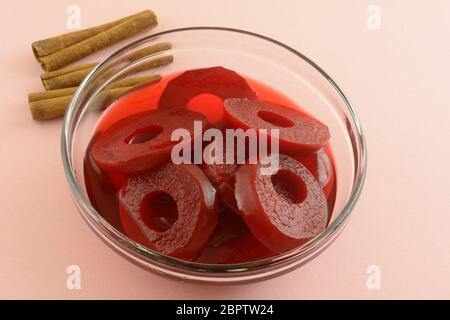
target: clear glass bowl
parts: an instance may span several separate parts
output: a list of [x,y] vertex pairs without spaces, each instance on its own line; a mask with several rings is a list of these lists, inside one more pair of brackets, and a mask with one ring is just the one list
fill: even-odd
[[[333,241],[345,225],[362,189],[366,170],[366,148],[361,126],[355,111],[348,99],[330,76],[306,56],[282,43],[267,37],[241,30],[211,27],[194,27],[165,31],[139,40],[114,53],[96,67],[85,79],[76,93],[65,116],[61,144],[64,169],[74,200],[82,215],[95,232],[112,248],[131,261],[149,270],[182,280],[189,280],[213,283],[240,283],[270,278],[297,268],[317,255]],[[86,194],[83,170],[83,161],[87,146],[102,112],[102,106],[107,98],[105,91],[118,80],[138,70],[140,66],[169,54],[174,56],[174,62],[166,66],[141,73],[138,75],[158,73],[162,75],[183,70],[220,65],[260,81],[281,92],[327,125],[331,133],[331,145],[334,153],[337,178],[337,196],[332,218],[328,227],[319,235],[304,245],[289,252],[270,258],[248,263],[221,265],[204,264],[179,260],[148,249],[132,240],[111,226],[91,205]],[[144,47],[161,42],[172,42],[173,48],[165,52],[147,55],[136,61],[130,61],[129,55]]]

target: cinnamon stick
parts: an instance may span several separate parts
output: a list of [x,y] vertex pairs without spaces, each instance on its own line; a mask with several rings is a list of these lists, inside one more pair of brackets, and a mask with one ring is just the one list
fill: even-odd
[[129,72],[126,74],[131,74],[150,69],[156,68],[158,67],[167,65],[173,62],[174,58],[172,55],[166,55],[168,56],[164,56],[151,60],[150,60],[139,65],[134,68]]
[[46,90],[51,90],[64,88],[78,86],[90,71],[91,72],[98,63],[90,63],[77,66],[44,73],[41,76],[41,81],[43,85]]
[[149,56],[156,53],[169,50],[172,48],[172,44],[169,42],[161,42],[163,43],[158,43],[138,50],[133,53],[129,54],[126,59],[130,61],[136,61],[144,57]]
[[[28,97],[31,114],[34,120],[47,120],[62,116],[64,115],[67,108],[72,99],[77,87],[72,87],[70,88],[66,88],[35,93],[30,93]],[[105,96],[102,104],[102,108],[105,108],[120,97],[129,92],[160,81],[161,77],[160,75],[152,75],[152,76],[132,78],[128,79],[120,80],[110,85],[110,87],[103,92]]]
[[[46,72],[41,75],[41,80],[43,85],[46,90],[52,90],[70,87],[78,86],[82,81],[93,69],[98,63],[91,63],[67,68],[49,72]],[[172,45],[169,43],[160,43],[139,50],[127,57],[127,60],[131,62],[146,56],[170,49]],[[166,65],[173,61],[173,56],[163,56],[146,63],[144,63],[133,71],[134,72],[142,71]]]
[[69,87],[71,88],[66,88],[60,89],[41,92],[37,92],[31,93],[28,94],[28,102],[31,103],[37,101],[51,99],[66,96],[72,96],[76,91],[78,87]]
[[[75,87],[70,87],[66,88],[30,93],[28,96],[28,101],[31,102],[65,96],[69,95],[73,95],[78,88],[79,87],[73,86]],[[129,78],[116,81],[110,84],[109,88],[113,88],[126,87],[133,86],[137,84],[149,81],[155,82],[160,80],[161,76],[157,74],[153,75],[140,77]]]
[[146,10],[125,18],[107,24],[75,32],[73,32],[48,39],[36,41],[32,45],[33,51],[36,57],[45,71],[53,71],[65,66],[97,51],[144,31],[157,25],[156,15],[151,10]]
[[119,80],[115,82],[110,85],[110,88],[114,88],[131,86],[135,86],[139,84],[146,84],[159,82],[161,79],[161,75],[157,74],[154,74],[154,75],[131,78],[130,78]]
[[95,35],[99,33],[107,30],[129,19],[132,19],[143,12],[140,12],[135,14],[113,21],[108,23],[93,27],[67,33],[46,39],[33,42],[32,45],[33,52],[36,58],[48,55],[82,41]]

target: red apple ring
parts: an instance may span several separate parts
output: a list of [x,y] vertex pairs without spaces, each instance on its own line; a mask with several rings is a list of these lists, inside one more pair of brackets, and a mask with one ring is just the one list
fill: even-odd
[[[222,154],[214,159],[209,158],[210,154],[216,152],[207,152],[205,156],[205,149],[203,150],[204,154],[204,160],[201,165],[202,169],[208,177],[214,186],[217,188],[235,174],[238,166],[236,163],[236,157],[235,155],[233,163],[227,164],[227,151],[226,144],[225,133],[223,133],[224,141],[221,142],[222,148]],[[205,146],[206,148],[213,147],[216,143],[216,141],[213,141]],[[222,163],[216,163],[212,160],[220,161]]]
[[122,232],[123,230],[118,213],[117,215],[118,209],[117,190],[111,180],[110,176],[100,170],[92,159],[90,146],[96,141],[98,134],[92,138],[92,139],[85,155],[84,163],[84,175],[86,190],[90,201],[92,205],[113,227]]
[[208,93],[216,96],[223,100],[230,98],[248,98],[255,99],[256,95],[242,76],[231,70],[221,67],[210,67],[186,71],[175,78],[169,81],[166,87],[160,97],[158,104],[158,108],[183,107],[187,107],[190,100],[196,96],[201,94]]
[[313,153],[323,147],[328,143],[330,136],[328,127],[319,121],[308,116],[300,112],[272,103],[258,100],[240,99],[226,99],[224,103],[225,116],[232,126],[245,129],[253,128],[256,129],[279,129],[279,144],[281,152],[291,154],[308,154]]
[[206,118],[202,114],[183,109],[176,108],[168,110],[154,110],[138,113],[125,118],[117,122],[104,132],[95,143],[92,148],[92,157],[100,169],[109,173],[136,173],[155,168],[160,166],[169,160],[172,148],[179,141],[171,141],[171,135],[174,130],[181,128],[187,129],[193,138],[194,134],[194,121],[202,121],[203,129],[207,124]]
[[203,263],[216,264],[227,264],[248,262],[266,258],[275,255],[270,251],[256,239],[250,231],[241,217],[226,209],[221,209],[219,213],[218,223],[213,233],[199,256],[195,261]]
[[[335,172],[332,160],[325,149],[320,149],[316,154],[296,157],[295,159],[301,162],[314,176],[321,186],[328,201],[329,208],[333,208],[334,200],[332,194],[335,187]],[[232,176],[217,187],[221,203],[233,212],[239,213],[236,202],[234,184],[235,186],[235,177]]]
[[201,166],[203,170],[215,187],[218,187],[223,183],[229,178],[233,176],[237,168],[237,165],[233,164],[202,164],[202,166]]
[[192,259],[198,254],[212,233],[217,223],[218,215],[217,210],[216,191],[200,168],[195,165],[176,165],[172,163],[168,163],[155,171],[143,175],[130,177],[127,184],[119,193],[119,205],[121,221],[127,234],[133,239],[148,247],[164,254],[179,258]]
[[325,228],[327,221],[327,200],[319,184],[314,177],[300,162],[285,155],[280,155],[278,172],[273,175],[261,175],[260,169],[262,165],[253,165],[245,164],[240,166],[236,174],[235,192],[237,204],[241,215],[256,238],[272,251],[280,253],[294,248],[306,242],[317,235]]
[[325,149],[321,149],[315,154],[304,156],[299,156],[294,158],[301,162],[313,175],[322,187],[326,197],[329,198],[330,195],[334,188],[335,180],[335,173],[333,163],[330,157]]
[[235,194],[235,176],[232,176],[226,181],[221,184],[217,189],[219,193],[220,202],[227,208],[233,212],[238,214],[239,210],[237,206]]
[[[202,163],[200,166],[219,193],[220,202],[226,207],[234,212],[238,213],[234,193],[234,176],[238,167],[236,163],[236,155],[234,163],[230,164],[226,164],[227,154],[227,150],[226,146],[223,146],[223,157],[224,158],[220,159],[222,163]],[[206,158],[205,161],[210,159]],[[216,143],[214,141],[212,144]]]

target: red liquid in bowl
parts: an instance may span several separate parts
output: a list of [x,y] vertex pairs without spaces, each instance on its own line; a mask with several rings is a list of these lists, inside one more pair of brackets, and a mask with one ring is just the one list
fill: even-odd
[[[105,111],[96,128],[90,145],[87,150],[84,165],[84,171],[87,191],[90,201],[97,211],[114,227],[136,241],[148,245],[134,234],[121,218],[119,210],[119,190],[125,186],[131,174],[123,173],[102,171],[92,157],[92,147],[98,138],[109,128],[120,120],[137,113],[158,108],[158,102],[169,81],[181,75],[178,73],[163,77],[160,82],[130,93],[118,100]],[[207,241],[197,253],[189,255],[175,256],[183,259],[205,263],[217,263],[222,264],[248,262],[274,256],[279,253],[261,242],[254,235],[244,219],[238,214],[233,211],[231,206],[219,197],[217,205],[217,222]],[[292,156],[304,165],[321,185],[328,205],[328,223],[331,217],[334,205],[336,193],[336,180],[332,154],[330,146],[326,145],[316,154]],[[215,95],[206,93],[198,94],[190,92],[188,109],[201,113],[207,117],[209,122],[222,127],[224,115],[222,99]],[[278,91],[248,77],[244,77],[245,81],[259,99],[290,108],[297,111],[302,111],[297,105]],[[173,213],[173,207],[168,203],[162,203],[159,209],[161,215],[159,219],[161,228],[165,229],[164,223],[169,227],[178,218]],[[226,94],[226,89],[219,94]],[[246,95],[253,94],[247,90]]]

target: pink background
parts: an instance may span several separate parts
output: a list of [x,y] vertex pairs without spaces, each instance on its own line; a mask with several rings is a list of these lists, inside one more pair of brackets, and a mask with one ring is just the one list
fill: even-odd
[[[450,144],[450,90],[450,1],[293,1],[254,0],[176,1],[127,1],[126,8],[123,1],[29,1],[0,1],[2,47],[0,51],[0,62],[2,73],[0,102],[0,219],[2,227],[0,234],[0,298],[234,298],[292,298],[299,299],[322,298],[450,298]],[[82,28],[121,17],[149,7],[157,12],[160,22],[157,31],[183,26],[212,25],[242,28],[270,36],[288,44],[309,56],[333,76],[355,104],[366,133],[369,153],[368,174],[363,194],[346,229],[333,245],[316,259],[300,269],[276,279],[255,284],[224,287],[179,283],[144,271],[123,259],[103,244],[86,225],[72,202],[62,168],[59,149],[61,120],[40,123],[32,121],[27,104],[27,92],[42,90],[39,80],[41,69],[32,56],[30,42],[66,31],[66,8],[71,3],[80,5],[82,12]],[[82,274],[82,290],[67,290],[66,285],[66,267],[72,264],[80,265]],[[367,7],[371,4],[380,5],[382,15],[381,30],[370,30],[366,27]],[[368,290],[366,269],[370,264],[381,267],[381,290]]]

